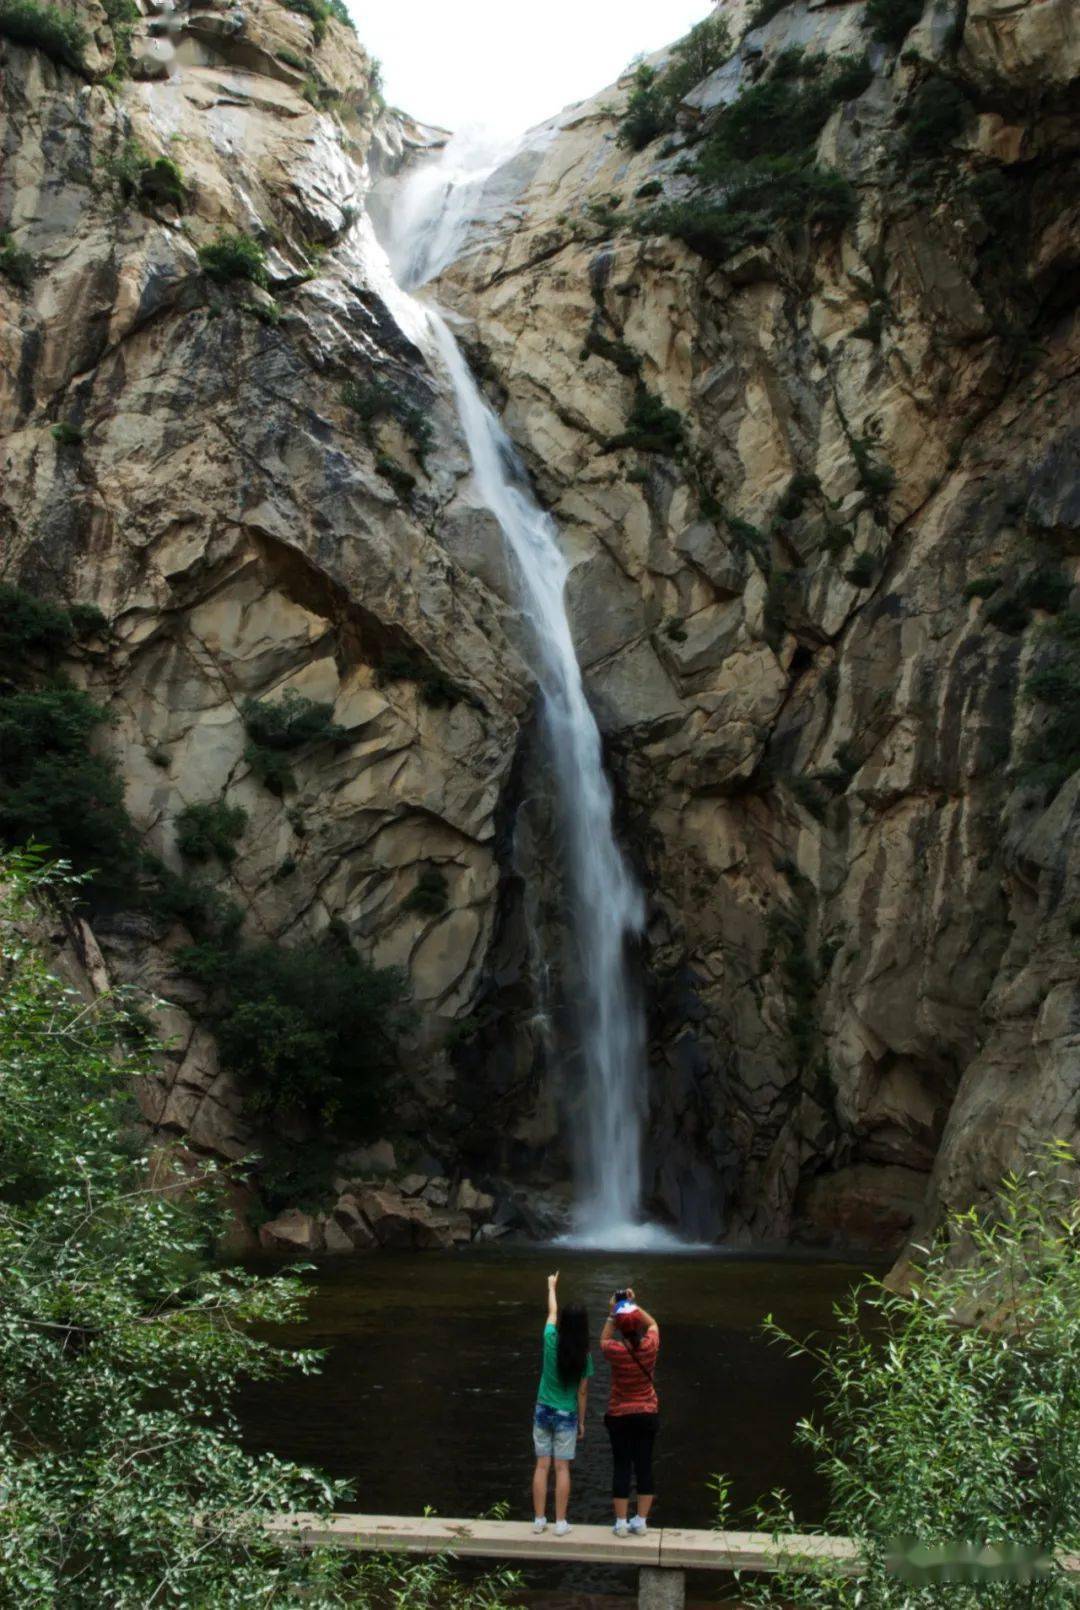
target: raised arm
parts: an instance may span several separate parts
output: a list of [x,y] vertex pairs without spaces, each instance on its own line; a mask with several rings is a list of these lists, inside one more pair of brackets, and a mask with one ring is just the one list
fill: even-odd
[[557,1290],[558,1272],[548,1276],[547,1283],[547,1294],[548,1300],[547,1323],[552,1324],[557,1324],[558,1317]]

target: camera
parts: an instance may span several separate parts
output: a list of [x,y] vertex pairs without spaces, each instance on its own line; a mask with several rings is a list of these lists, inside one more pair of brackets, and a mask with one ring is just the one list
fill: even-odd
[[613,1299],[615,1303],[621,1303],[628,1300],[629,1294],[628,1289],[619,1289],[614,1292]]

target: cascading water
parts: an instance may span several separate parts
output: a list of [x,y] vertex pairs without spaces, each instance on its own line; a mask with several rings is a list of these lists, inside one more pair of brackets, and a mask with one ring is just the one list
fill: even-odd
[[[555,522],[536,502],[517,451],[482,396],[445,318],[409,293],[453,259],[469,222],[470,208],[456,204],[447,174],[421,170],[414,192],[403,195],[395,212],[408,223],[390,249],[401,281],[384,287],[387,303],[408,335],[437,354],[450,378],[480,498],[495,517],[514,562],[522,610],[531,631],[534,671],[541,691],[543,717],[552,757],[566,854],[567,905],[575,949],[584,1086],[575,1237],[581,1244],[637,1246],[669,1239],[663,1231],[641,1222],[641,1148],[646,1099],[645,1031],[642,1008],[630,981],[626,951],[644,920],[643,899],[614,837],[612,793],[604,771],[600,734],[585,694],[564,599],[568,568]],[[454,163],[462,153],[450,146]]]

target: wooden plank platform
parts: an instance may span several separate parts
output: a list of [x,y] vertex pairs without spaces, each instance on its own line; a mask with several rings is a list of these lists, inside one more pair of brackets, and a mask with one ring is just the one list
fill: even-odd
[[371,1551],[399,1551],[422,1554],[451,1552],[460,1557],[490,1558],[514,1561],[598,1563],[671,1569],[774,1571],[782,1563],[820,1564],[849,1576],[858,1573],[858,1550],[849,1539],[791,1534],[775,1540],[768,1534],[657,1527],[643,1537],[616,1538],[608,1525],[573,1524],[567,1536],[556,1538],[552,1524],[544,1533],[534,1534],[530,1522],[360,1515],[341,1513],[326,1518],[308,1514],[274,1517],[266,1527],[282,1540],[300,1546],[327,1545]]

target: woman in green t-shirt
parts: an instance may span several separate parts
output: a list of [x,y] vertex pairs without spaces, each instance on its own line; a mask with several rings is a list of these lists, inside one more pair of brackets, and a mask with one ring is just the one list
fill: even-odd
[[533,1476],[534,1530],[539,1533],[547,1527],[546,1509],[549,1473],[554,1462],[555,1476],[555,1536],[563,1536],[571,1529],[566,1517],[570,1491],[570,1464],[574,1458],[578,1436],[584,1438],[588,1381],[595,1369],[589,1350],[588,1320],[585,1309],[579,1304],[566,1304],[560,1312],[557,1304],[557,1272],[547,1280],[548,1310],[543,1339],[543,1367],[534,1414],[533,1435],[536,1463]]

